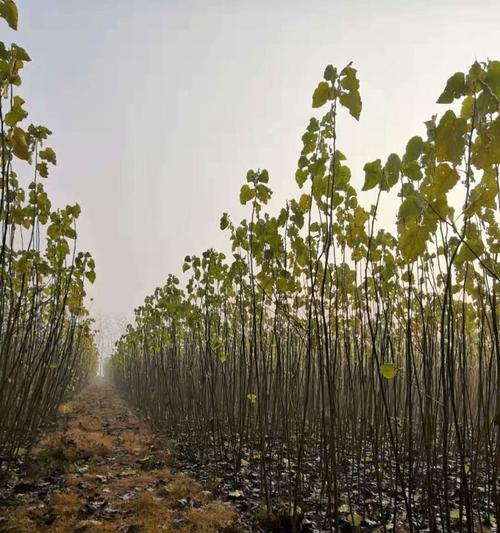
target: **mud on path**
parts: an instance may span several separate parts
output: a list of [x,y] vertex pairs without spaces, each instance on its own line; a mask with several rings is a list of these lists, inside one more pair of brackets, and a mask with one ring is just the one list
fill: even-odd
[[215,499],[209,487],[203,487],[190,477],[175,470],[172,454],[130,409],[110,386],[93,384],[74,400],[61,407],[60,429],[47,434],[30,454],[24,466],[0,475],[0,532],[113,532],[144,533],[161,531],[196,532],[237,531],[237,514],[231,506]]

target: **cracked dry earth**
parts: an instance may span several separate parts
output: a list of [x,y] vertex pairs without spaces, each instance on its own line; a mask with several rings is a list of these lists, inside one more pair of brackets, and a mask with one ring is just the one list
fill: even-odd
[[169,531],[182,533],[223,531],[228,533],[237,531],[237,514],[231,506],[215,499],[209,487],[203,487],[189,476],[175,470],[173,457],[169,451],[137,416],[126,405],[113,388],[103,385],[95,385],[88,388],[73,401],[61,406],[61,429],[49,433],[31,453],[24,466],[0,478],[0,532],[116,532],[141,533]]

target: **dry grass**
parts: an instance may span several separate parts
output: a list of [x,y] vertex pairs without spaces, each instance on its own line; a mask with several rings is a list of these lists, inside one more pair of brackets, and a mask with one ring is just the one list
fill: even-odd
[[44,462],[62,462],[71,460],[73,453],[69,448],[65,435],[61,432],[56,432],[45,436],[33,450],[32,453],[32,457],[36,460]]
[[82,416],[77,419],[75,426],[84,431],[97,432],[102,430],[102,426],[101,421],[97,418],[93,416]]
[[206,492],[200,484],[190,477],[184,474],[178,474],[173,481],[170,482],[166,487],[166,493],[175,500],[187,498],[194,500],[202,500],[206,499]]
[[169,508],[165,503],[163,499],[156,496],[148,491],[144,491],[138,494],[136,498],[132,500],[125,506],[127,510],[135,512],[134,522],[140,529],[141,533],[152,533],[156,531],[173,531],[173,521],[175,517],[175,511]]
[[202,533],[215,533],[222,530],[228,530],[234,528],[237,517],[235,510],[228,504],[216,501],[209,503],[202,507],[190,509],[187,513],[187,517],[190,522],[190,531]]
[[[123,403],[112,389],[91,388],[60,410],[65,431],[52,432],[43,438],[32,454],[35,474],[57,467],[65,470],[63,489],[54,487],[46,505],[42,505],[35,493],[26,497],[17,507],[2,513],[8,520],[2,531],[13,533],[51,532],[56,533],[82,533],[127,531],[130,526],[136,526],[141,533],[169,532],[190,533],[214,533],[218,531],[231,531],[237,515],[230,505],[215,501],[211,492],[187,475],[174,473],[171,467],[173,454],[137,418]],[[115,517],[107,517],[98,510],[88,512],[86,504],[96,493],[106,501],[107,507],[119,511]],[[181,499],[189,503],[178,505]],[[192,502],[199,507],[193,509]],[[51,514],[56,516],[49,520]]]
[[124,431],[120,436],[122,443],[123,447],[127,453],[134,454],[138,454],[147,450],[150,443],[150,439],[146,438],[142,432]]
[[26,533],[37,532],[40,530],[37,524],[28,513],[25,509],[20,510],[16,510],[10,511],[4,514],[5,518],[7,518],[7,523],[3,527],[2,531],[10,533]]
[[46,436],[33,451],[32,456],[37,460],[44,462],[54,462],[75,461],[81,459],[87,459],[95,457],[108,457],[113,454],[115,448],[112,437],[97,430],[90,430],[89,427],[94,427],[96,423],[87,418],[82,425],[75,424],[72,428],[68,429],[66,433],[58,432]]
[[52,504],[55,512],[59,517],[63,517],[76,516],[81,506],[81,501],[79,495],[74,493],[68,492],[59,492],[54,494],[52,498]]
[[101,432],[97,431],[86,431],[79,428],[68,430],[67,435],[68,439],[74,444],[72,460],[83,459],[88,459],[98,457],[108,457],[112,455],[115,449],[112,437]]

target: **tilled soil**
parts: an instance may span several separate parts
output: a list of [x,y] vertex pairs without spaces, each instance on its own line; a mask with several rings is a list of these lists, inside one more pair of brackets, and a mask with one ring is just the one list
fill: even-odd
[[0,472],[0,532],[117,532],[140,533],[168,531],[193,532],[239,531],[238,515],[230,504],[216,500],[209,485],[203,486],[191,477],[176,470],[172,454],[150,429],[127,406],[112,387],[100,384],[89,387],[74,400],[62,406],[59,429],[47,434],[30,454],[7,469],[5,463]]

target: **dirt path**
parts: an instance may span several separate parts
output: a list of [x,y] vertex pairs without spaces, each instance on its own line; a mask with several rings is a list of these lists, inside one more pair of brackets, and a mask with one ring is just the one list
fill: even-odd
[[188,476],[175,471],[171,454],[123,402],[111,387],[96,384],[62,407],[63,428],[48,435],[32,453],[28,469],[11,472],[0,481],[0,531],[13,532],[115,532],[142,533],[162,531],[195,532],[237,531],[237,516],[232,506],[214,499],[211,492]]

